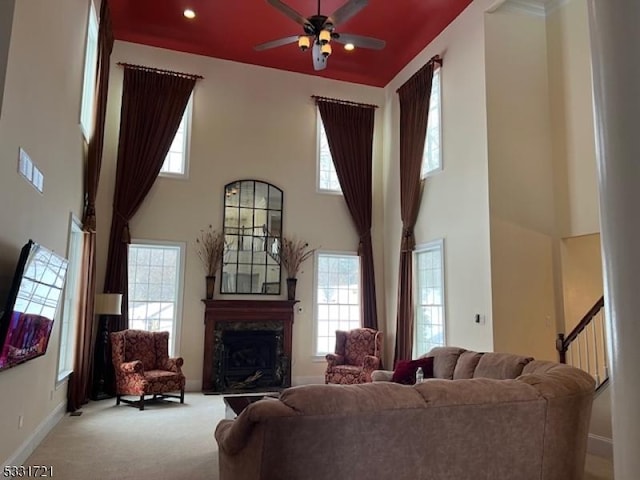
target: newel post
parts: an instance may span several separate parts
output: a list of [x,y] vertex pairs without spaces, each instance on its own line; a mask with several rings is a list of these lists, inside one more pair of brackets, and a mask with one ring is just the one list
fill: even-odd
[[566,355],[567,347],[565,346],[564,339],[565,337],[563,333],[558,333],[558,337],[556,340],[556,348],[559,354],[559,362],[562,363],[566,363]]

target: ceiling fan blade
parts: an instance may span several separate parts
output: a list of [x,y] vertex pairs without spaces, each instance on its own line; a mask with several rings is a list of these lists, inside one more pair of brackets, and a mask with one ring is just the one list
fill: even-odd
[[285,45],[292,43],[297,42],[299,37],[298,35],[293,35],[295,36],[291,36],[274,40],[267,42],[254,46],[254,50],[261,51]]
[[368,0],[350,0],[340,7],[331,15],[330,15],[326,21],[326,23],[330,23],[336,26],[340,24],[345,22],[360,11],[362,9],[368,5]]
[[298,12],[289,6],[279,0],[266,0],[269,4],[294,21],[299,24],[303,26],[303,27],[307,25],[311,26],[310,22]]
[[350,43],[359,48],[365,48],[377,50],[381,50],[385,47],[386,43],[385,41],[378,39],[359,35],[349,34],[341,34],[333,39],[333,40],[339,43],[345,44]]
[[316,42],[314,42],[312,49],[313,66],[315,71],[319,71],[325,69],[327,65],[327,59],[329,58],[324,56],[321,51],[321,46]]

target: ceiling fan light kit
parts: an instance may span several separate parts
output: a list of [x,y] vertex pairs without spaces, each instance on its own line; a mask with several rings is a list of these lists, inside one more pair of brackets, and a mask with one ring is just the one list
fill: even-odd
[[298,37],[298,44],[299,48],[303,51],[305,51],[309,48],[310,44],[310,40],[308,36],[306,36],[302,35]]
[[331,39],[331,33],[328,29],[324,29],[322,30],[321,30],[318,36],[320,44],[324,45],[329,43]]
[[346,50],[352,50],[356,47],[367,48],[377,50],[384,48],[385,42],[379,39],[351,34],[340,34],[334,31],[337,25],[345,22],[368,5],[368,0],[349,0],[335,11],[331,16],[321,15],[320,0],[318,0],[318,13],[309,17],[304,17],[295,10],[280,0],[267,0],[268,3],[289,18],[303,27],[304,35],[291,36],[271,41],[255,46],[254,49],[259,51],[297,42],[299,49],[306,52],[313,43],[312,54],[313,65],[315,70],[323,70],[326,66],[327,59],[332,52],[331,39],[343,44]]

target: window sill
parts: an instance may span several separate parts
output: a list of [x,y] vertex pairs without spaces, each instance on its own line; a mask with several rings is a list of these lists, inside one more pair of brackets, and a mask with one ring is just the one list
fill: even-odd
[[162,173],[162,172],[158,174],[158,178],[163,178],[173,180],[189,180],[189,177],[187,173],[183,174],[173,173]]
[[343,192],[342,191],[323,189],[317,188],[316,193],[321,194],[337,196],[343,196]]
[[73,372],[72,370],[68,370],[63,372],[59,374],[55,385],[55,389],[58,390],[60,386],[67,383],[69,378]]

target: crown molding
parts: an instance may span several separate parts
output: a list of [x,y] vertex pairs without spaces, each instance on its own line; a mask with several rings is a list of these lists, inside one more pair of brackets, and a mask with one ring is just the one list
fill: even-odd
[[545,7],[546,13],[547,16],[551,14],[562,7],[570,2],[570,0],[549,0]]
[[507,0],[502,6],[503,10],[517,13],[521,13],[541,17],[546,17],[546,12],[545,5],[539,1],[535,0]]
[[546,17],[568,3],[571,0],[504,0],[498,2],[488,10],[488,13],[492,13],[499,9],[501,10],[541,17]]

